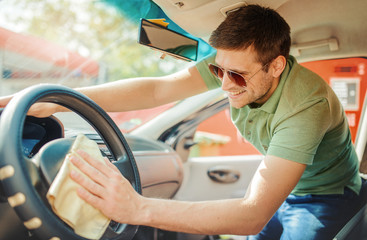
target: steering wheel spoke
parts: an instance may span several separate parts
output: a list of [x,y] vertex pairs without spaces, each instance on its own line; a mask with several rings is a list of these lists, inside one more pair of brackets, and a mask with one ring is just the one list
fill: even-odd
[[42,193],[46,190],[41,177],[38,165],[34,160],[33,158],[27,158],[25,155],[24,158],[25,165],[31,181],[31,183],[33,186],[37,191],[37,192]]
[[130,171],[129,172],[129,167],[130,163],[127,158],[123,158],[116,161],[112,163],[119,169],[119,170],[130,183],[134,186],[135,182],[135,178],[134,174]]

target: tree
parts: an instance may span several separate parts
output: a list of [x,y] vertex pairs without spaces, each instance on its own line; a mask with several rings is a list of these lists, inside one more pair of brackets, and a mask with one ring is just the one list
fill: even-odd
[[137,43],[138,26],[137,22],[132,21],[127,18],[124,13],[118,10],[119,0],[109,5],[102,1],[78,0],[80,1],[66,0],[17,0],[9,1],[2,0],[0,3],[0,13],[7,22],[0,23],[0,26],[5,25],[17,30],[57,43],[70,49],[86,57],[90,57],[96,60],[108,68],[109,81],[131,77],[146,76],[156,76],[173,72],[187,65],[179,60],[166,58],[164,61],[159,59],[159,54],[146,47],[142,46]]

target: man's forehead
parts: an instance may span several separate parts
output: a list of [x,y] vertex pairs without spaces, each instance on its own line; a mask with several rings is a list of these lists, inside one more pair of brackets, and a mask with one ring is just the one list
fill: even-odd
[[259,63],[257,60],[257,53],[251,48],[249,47],[245,49],[227,50],[229,49],[217,49],[217,53],[216,55],[215,62],[222,67],[234,70],[236,69],[240,70],[240,69],[244,70],[247,68],[251,69],[252,66]]

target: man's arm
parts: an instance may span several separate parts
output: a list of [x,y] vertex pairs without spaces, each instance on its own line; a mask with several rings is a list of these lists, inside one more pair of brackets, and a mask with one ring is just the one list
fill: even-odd
[[[126,79],[89,87],[77,88],[76,90],[86,95],[108,112],[117,112],[126,111],[149,108],[179,100],[198,94],[207,90],[205,83],[195,66],[181,71],[168,76],[149,78],[150,77],[142,78]],[[59,105],[47,103],[41,103],[33,105],[28,114],[40,117],[45,117],[51,115],[56,112],[67,111],[67,109]],[[13,96],[7,96],[5,97],[0,97],[0,108],[5,107]]]
[[83,187],[78,190],[79,196],[101,211],[108,217],[118,222],[139,225],[144,225],[163,229],[171,231],[213,235],[218,234],[227,234],[248,235],[258,233],[270,219],[298,182],[305,169],[306,165],[273,156],[266,156],[253,177],[249,190],[244,198],[212,201],[191,202],[146,198],[137,194],[128,182],[110,162],[106,166],[95,161],[86,154],[82,153],[86,163],[73,158],[72,162],[93,180],[87,179],[72,171],[71,177]]
[[117,81],[95,86],[76,89],[92,99],[106,111],[109,112],[116,112],[133,110],[149,108],[179,100],[195,95],[208,90],[196,67],[192,67],[170,75],[161,77],[150,77],[129,79]]

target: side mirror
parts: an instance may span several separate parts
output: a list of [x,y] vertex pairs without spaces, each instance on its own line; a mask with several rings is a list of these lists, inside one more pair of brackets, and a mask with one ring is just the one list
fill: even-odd
[[194,39],[174,31],[166,28],[160,25],[150,22],[145,19],[141,19],[139,31],[138,43],[161,51],[165,53],[174,57],[188,61],[196,61],[197,57],[198,47],[198,41]]

